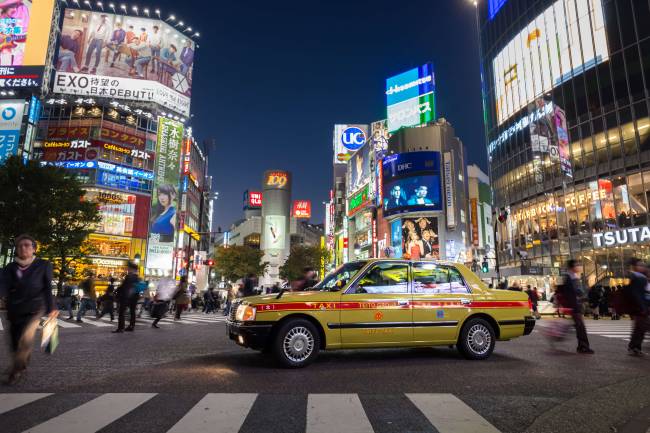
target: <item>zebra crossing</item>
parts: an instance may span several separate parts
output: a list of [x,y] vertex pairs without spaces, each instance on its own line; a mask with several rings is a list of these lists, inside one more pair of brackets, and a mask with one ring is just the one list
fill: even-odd
[[[170,433],[208,433],[267,432],[276,431],[273,426],[282,426],[282,432],[325,433],[334,432],[359,433],[405,432],[409,431],[449,433],[499,433],[498,429],[454,394],[423,393],[384,395],[334,394],[312,394],[296,396],[278,395],[268,396],[252,393],[210,393],[191,397],[184,396],[183,400],[190,400],[181,412],[159,411],[157,416],[166,416],[154,425],[137,427],[140,433],[159,431]],[[123,431],[129,420],[148,416],[169,397],[163,394],[149,393],[113,393],[89,395],[33,393],[0,394],[0,424],[7,427],[6,433],[20,432],[43,433],[79,433]],[[281,406],[290,406],[290,416],[270,406],[266,397],[272,397]],[[386,404],[400,409],[388,413],[383,408]],[[66,404],[66,398],[72,399],[73,404]],[[54,407],[66,407],[63,411]],[[282,417],[292,418],[285,421]]]
[[[190,312],[182,315],[180,320],[174,320],[173,315],[169,315],[159,321],[158,326],[188,325],[205,325],[225,323],[228,319],[220,313],[214,314],[205,314],[197,312]],[[105,316],[100,319],[94,318],[92,310],[83,318],[81,323],[74,320],[56,319],[61,330],[92,328],[108,328],[117,326],[117,313],[115,316],[115,320],[111,322],[110,317]],[[137,324],[149,325],[155,320],[147,314],[143,314],[142,317],[137,318]],[[8,321],[3,314],[0,318],[0,333],[8,328]],[[129,320],[127,315],[127,324]]]
[[625,341],[629,341],[632,329],[633,323],[631,320],[625,319],[619,320],[586,320],[585,323],[588,335],[595,335],[608,338],[619,339]]

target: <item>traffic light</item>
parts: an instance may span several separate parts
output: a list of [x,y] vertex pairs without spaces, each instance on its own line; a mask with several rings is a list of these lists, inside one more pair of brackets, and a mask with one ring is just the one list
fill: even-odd
[[208,266],[211,267],[214,265],[214,260],[212,259],[208,259],[204,261],[203,264]]
[[488,273],[489,269],[489,267],[487,259],[484,258],[482,262],[481,269],[483,273]]

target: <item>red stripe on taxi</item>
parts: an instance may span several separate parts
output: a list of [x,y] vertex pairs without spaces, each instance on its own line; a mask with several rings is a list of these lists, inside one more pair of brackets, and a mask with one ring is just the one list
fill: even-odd
[[373,309],[437,308],[527,308],[528,305],[526,301],[474,301],[468,304],[463,304],[459,301],[409,301],[404,304],[400,304],[396,301],[371,300],[364,302],[301,302],[281,303],[261,304],[256,306],[259,312],[274,311],[300,311],[351,310],[360,309],[364,310]]

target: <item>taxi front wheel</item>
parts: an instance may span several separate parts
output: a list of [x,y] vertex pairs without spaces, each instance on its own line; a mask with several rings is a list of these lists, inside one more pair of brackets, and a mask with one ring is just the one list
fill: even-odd
[[320,347],[320,336],[315,326],[307,320],[301,319],[295,319],[283,324],[276,334],[271,349],[275,357],[283,366],[291,368],[298,368],[306,366],[316,358]]
[[473,360],[481,360],[486,359],[490,356],[494,349],[495,343],[495,333],[493,327],[485,320],[480,318],[471,319],[465,323],[461,331],[457,346],[458,349],[465,358]]

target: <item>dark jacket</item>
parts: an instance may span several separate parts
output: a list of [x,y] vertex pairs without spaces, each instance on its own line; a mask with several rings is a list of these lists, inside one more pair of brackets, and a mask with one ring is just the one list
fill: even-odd
[[629,276],[630,281],[628,285],[623,288],[623,291],[628,304],[630,314],[635,315],[644,315],[648,314],[648,307],[645,300],[646,288],[648,281],[646,277],[638,273],[630,273]]
[[135,286],[139,281],[138,275],[129,273],[127,274],[122,283],[117,289],[115,293],[115,299],[119,302],[126,302],[134,295],[135,291]]
[[254,296],[254,286],[255,282],[253,278],[248,277],[244,279],[243,286],[241,292],[242,297]]
[[7,307],[9,319],[22,316],[36,313],[40,310],[44,310],[46,314],[50,312],[54,309],[54,305],[51,286],[53,270],[51,262],[36,258],[32,264],[24,271],[22,278],[19,278],[17,273],[19,269],[18,264],[13,262],[6,266],[3,271],[7,292]]
[[579,279],[573,279],[568,273],[564,275],[562,285],[558,286],[557,290],[558,302],[562,307],[571,309],[575,312],[581,312],[581,303],[579,298],[582,296],[581,284]]

